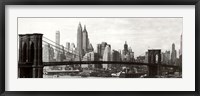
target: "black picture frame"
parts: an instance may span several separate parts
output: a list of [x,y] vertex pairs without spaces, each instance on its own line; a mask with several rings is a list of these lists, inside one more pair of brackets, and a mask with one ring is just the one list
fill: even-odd
[[[5,96],[37,96],[67,96],[85,95],[91,96],[96,95],[101,96],[99,95],[108,96],[112,95],[115,96],[123,95],[130,96],[135,96],[133,95],[140,96],[150,96],[148,95],[155,96],[200,96],[200,90],[199,86],[200,76],[200,69],[199,64],[200,59],[198,58],[200,54],[199,47],[200,49],[200,43],[199,45],[200,37],[200,0],[1,0],[0,3],[0,28],[1,32],[0,33],[0,79],[1,77],[0,84],[0,95]],[[185,92],[179,91],[158,91],[160,92],[155,91],[149,92],[151,91],[144,91],[140,92],[136,91],[117,91],[119,92],[103,91],[91,92],[87,91],[83,92],[84,91],[79,92],[67,91],[66,92],[60,91],[50,91],[52,92],[46,91],[6,91],[5,88],[5,42],[5,12],[5,6],[8,5],[195,5],[195,91],[183,91]],[[186,86],[182,85],[184,86],[182,87],[188,87]]]

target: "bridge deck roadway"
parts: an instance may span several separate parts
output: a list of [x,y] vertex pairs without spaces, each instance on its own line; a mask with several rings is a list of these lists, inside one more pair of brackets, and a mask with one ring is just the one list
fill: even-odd
[[174,65],[160,64],[154,64],[148,63],[134,62],[126,62],[112,61],[65,61],[63,62],[43,62],[43,65],[46,66],[53,66],[62,65],[66,65],[81,64],[120,64],[135,65],[142,65],[153,66],[157,66],[158,65],[164,67],[179,67]]

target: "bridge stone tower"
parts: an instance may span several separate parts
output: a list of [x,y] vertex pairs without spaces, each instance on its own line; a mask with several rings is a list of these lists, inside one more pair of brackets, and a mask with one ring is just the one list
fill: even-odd
[[33,34],[19,34],[19,55],[18,68],[18,72],[19,78],[42,78],[43,76],[43,72],[42,55],[42,38],[43,34],[35,33]]
[[148,50],[148,63],[152,65],[149,65],[149,74],[148,74],[150,77],[155,76],[160,74],[159,69],[160,71],[161,57],[161,50],[159,49],[151,49],[153,50]]

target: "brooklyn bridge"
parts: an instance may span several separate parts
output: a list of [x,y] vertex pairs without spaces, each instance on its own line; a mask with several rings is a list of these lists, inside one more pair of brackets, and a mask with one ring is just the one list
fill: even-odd
[[[141,62],[135,61],[82,61],[81,59],[79,60],[73,60],[54,62],[44,62],[42,57],[43,55],[43,47],[41,47],[45,44],[48,44],[55,47],[58,51],[60,51],[64,50],[64,52],[68,52],[76,57],[80,57],[79,53],[77,52],[73,52],[70,50],[59,47],[57,47],[61,45],[52,44],[51,42],[53,42],[49,39],[43,36],[44,35],[39,33],[36,33],[32,34],[19,34],[19,47],[18,52],[19,56],[18,65],[18,77],[21,78],[43,78],[44,72],[44,67],[49,66],[53,66],[72,65],[78,65],[80,66],[84,64],[100,65],[105,64],[116,65],[135,66],[147,66],[148,70],[147,72],[147,76],[152,77],[158,76],[161,75],[163,70],[168,69],[173,69],[173,72],[178,71],[180,72],[180,66],[176,65],[165,64],[161,63],[161,49],[152,49],[148,50],[148,63]],[[73,58],[71,57],[70,57],[68,58]]]

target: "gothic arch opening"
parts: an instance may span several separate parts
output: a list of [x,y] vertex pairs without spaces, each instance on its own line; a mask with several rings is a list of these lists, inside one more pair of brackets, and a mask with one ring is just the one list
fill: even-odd
[[158,63],[158,54],[156,54],[155,57],[155,63]]
[[30,62],[33,62],[34,58],[34,43],[31,43],[31,45],[30,49],[31,47],[30,52]]
[[22,61],[25,62],[26,62],[27,58],[27,46],[25,42],[22,49],[23,56],[22,57]]

